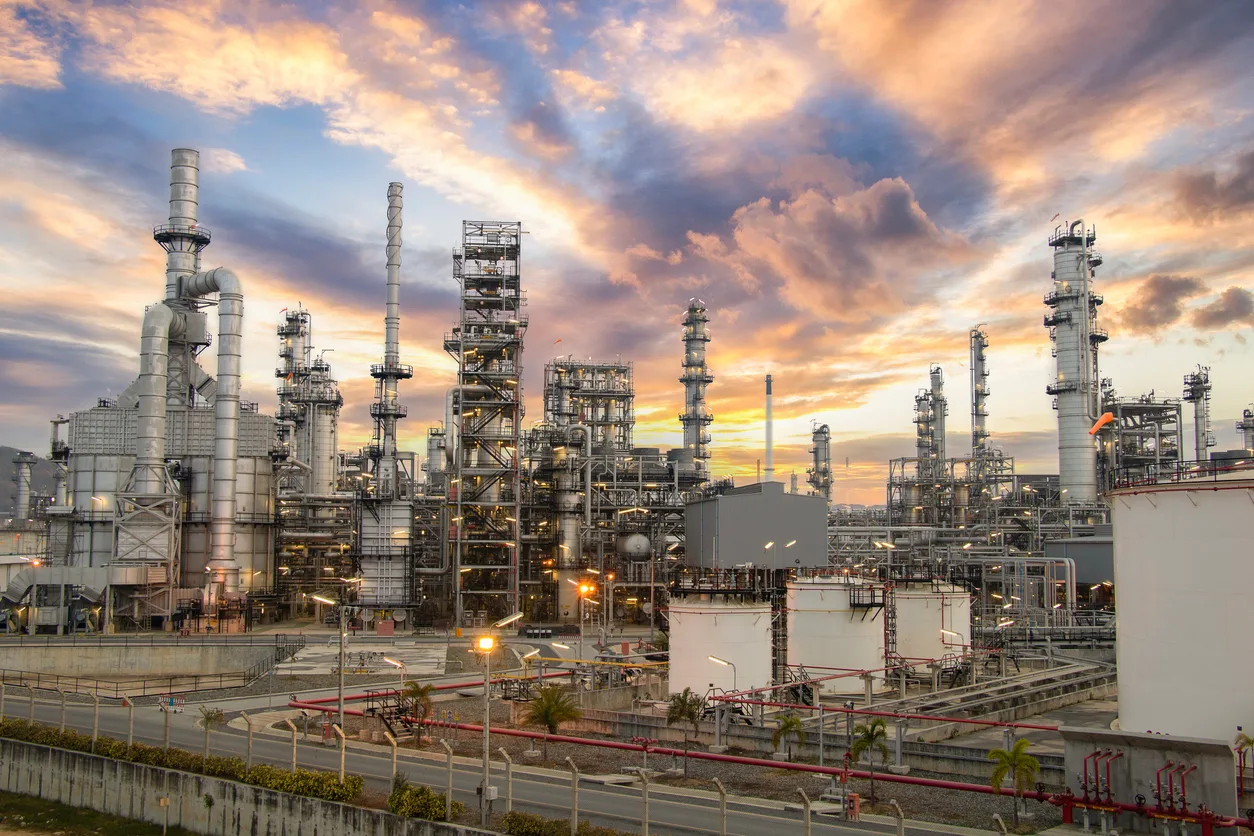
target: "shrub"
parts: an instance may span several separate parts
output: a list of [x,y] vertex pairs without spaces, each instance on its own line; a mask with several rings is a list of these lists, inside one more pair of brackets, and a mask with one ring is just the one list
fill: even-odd
[[[199,754],[173,748],[168,749],[137,743],[129,747],[122,741],[102,736],[97,738],[96,754],[112,759],[205,775],[241,782],[277,791],[338,802],[349,802],[356,798],[364,789],[364,779],[359,776],[346,776],[343,785],[338,781],[338,773],[306,770],[289,771],[264,764],[246,770],[244,760],[237,757],[211,756],[206,760]],[[70,730],[62,732],[57,728],[10,718],[0,721],[0,737],[80,752],[91,752],[91,736]],[[443,796],[439,810],[443,814]]]
[[[504,832],[510,836],[569,836],[569,819],[549,819],[538,815],[511,811],[504,816],[502,821]],[[588,820],[580,820],[578,827],[578,836],[630,836],[625,832],[610,828],[593,825]]]
[[[399,772],[393,781],[392,790],[387,799],[387,807],[390,813],[406,818],[420,818],[435,821],[445,821],[446,805],[446,796],[424,785],[411,785]],[[464,806],[461,802],[453,801],[452,811],[455,818],[464,811]]]

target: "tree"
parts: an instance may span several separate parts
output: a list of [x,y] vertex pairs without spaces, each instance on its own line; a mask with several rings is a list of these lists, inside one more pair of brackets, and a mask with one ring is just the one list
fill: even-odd
[[[885,720],[877,717],[866,723],[854,725],[854,738],[850,749],[850,753],[856,761],[865,753],[878,753],[885,762],[890,754],[885,742],[887,738]],[[877,802],[875,783],[874,758],[868,758],[870,777],[870,800],[872,804]]]
[[685,777],[688,772],[688,760],[689,736],[687,725],[691,725],[693,737],[698,733],[700,721],[705,709],[705,700],[686,687],[681,694],[673,694],[670,698],[666,718],[666,722],[668,726],[678,723],[686,724],[684,730],[684,744],[685,756],[684,763]]
[[209,708],[203,705],[198,708],[202,716],[202,723],[204,730],[204,748],[202,758],[202,769],[207,768],[207,761],[210,751],[210,736],[212,729],[225,724],[225,717],[221,708]]
[[772,737],[773,745],[777,751],[782,741],[787,745],[787,759],[792,760],[791,742],[794,737],[800,745],[806,742],[806,733],[801,718],[793,714],[786,714],[780,717],[777,727]]
[[993,749],[988,754],[988,759],[996,764],[989,779],[991,785],[999,794],[1005,778],[1010,777],[1013,791],[1013,823],[1017,828],[1019,821],[1019,809],[1022,793],[1033,786],[1040,769],[1038,759],[1026,753],[1031,741],[1020,737],[1009,750],[1001,749]]
[[401,696],[402,709],[416,719],[416,734],[420,742],[422,736],[423,726],[433,707],[432,695],[434,685],[410,681],[405,683],[404,691]]
[[[544,727],[549,734],[556,734],[563,723],[581,718],[582,712],[565,687],[554,685],[540,687],[535,698],[529,703],[526,720],[530,724]],[[544,740],[544,757],[547,761],[547,735]]]

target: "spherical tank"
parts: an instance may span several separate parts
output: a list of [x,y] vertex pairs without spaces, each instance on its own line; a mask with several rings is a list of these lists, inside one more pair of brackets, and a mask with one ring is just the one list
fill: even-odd
[[[768,685],[772,674],[771,608],[768,602],[743,602],[690,598],[673,600],[669,606],[670,642],[669,690],[673,694],[690,687],[694,693],[704,696],[712,686],[725,691],[742,690]],[[710,661],[710,655],[734,664],[735,668]]]
[[1112,491],[1114,579],[1116,598],[1119,725],[1125,731],[1169,734],[1231,742],[1239,724],[1249,728],[1253,717],[1254,668],[1246,660],[1247,641],[1254,632],[1254,610],[1249,597],[1254,585],[1254,561],[1250,561],[1250,545],[1254,540],[1254,513],[1250,503],[1254,484],[1247,471],[1190,486],[1189,482],[1139,486]]
[[[787,619],[788,637],[787,660],[790,666],[805,666],[812,676],[819,677],[839,673],[822,668],[835,668],[876,671],[884,667],[884,642],[883,623],[877,608],[863,605],[882,601],[882,589],[861,582],[839,579],[814,578],[793,580],[787,584]],[[820,686],[823,694],[862,694],[865,688],[863,680],[857,675],[823,681]],[[873,588],[877,594],[873,602],[871,595]]]
[[897,652],[904,659],[915,664],[962,656],[970,645],[971,621],[971,598],[966,590],[947,584],[936,587],[929,585],[899,588],[895,591],[897,634]]
[[651,545],[648,537],[640,532],[626,535],[618,535],[616,543],[616,548],[618,555],[630,560],[644,560],[648,558],[651,550]]

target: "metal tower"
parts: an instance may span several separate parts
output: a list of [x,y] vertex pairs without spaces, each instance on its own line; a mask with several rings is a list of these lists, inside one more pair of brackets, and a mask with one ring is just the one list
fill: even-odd
[[1205,462],[1208,458],[1207,449],[1216,445],[1216,440],[1210,426],[1210,412],[1209,408],[1211,388],[1209,377],[1209,367],[1199,365],[1196,372],[1185,375],[1183,382],[1184,386],[1183,400],[1194,405],[1194,441],[1196,462]]
[[398,466],[396,428],[398,420],[407,414],[407,409],[397,402],[398,382],[413,377],[413,367],[399,362],[399,341],[400,309],[399,305],[402,215],[402,183],[389,184],[387,214],[385,348],[384,363],[371,366],[371,376],[377,381],[375,402],[371,405],[370,412],[375,421],[374,437],[368,451],[375,463],[374,496],[381,498],[397,496],[401,488]]
[[1096,327],[1096,309],[1104,300],[1091,290],[1095,268],[1102,263],[1101,256],[1091,249],[1096,229],[1085,227],[1082,219],[1057,228],[1047,241],[1054,250],[1053,289],[1043,300],[1052,311],[1044,317],[1044,325],[1049,328],[1056,358],[1056,381],[1045,390],[1054,397],[1058,413],[1060,489],[1066,503],[1091,503],[1097,501],[1097,458],[1095,442],[1088,432],[1100,414],[1100,386],[1098,370],[1098,346],[1108,338],[1106,332]]
[[453,562],[456,624],[463,626],[520,611],[519,541],[520,483],[519,430],[523,414],[521,385],[523,337],[527,326],[520,275],[522,222],[463,221],[461,246],[453,251],[454,276],[460,287],[460,322],[444,340],[444,349],[458,361],[458,378],[445,442],[450,460],[447,500],[450,510],[448,540]]
[[983,459],[987,452],[987,443],[989,436],[987,425],[988,410],[986,401],[990,393],[987,382],[989,375],[986,359],[986,353],[989,343],[986,333],[981,326],[977,326],[970,331],[971,414],[972,456],[976,460]]
[[816,495],[822,496],[830,505],[831,500],[832,484],[830,433],[828,425],[824,424],[815,427],[812,433],[812,446],[810,450],[812,457],[812,465],[807,471],[807,482],[811,487]]
[[707,325],[709,321],[705,304],[695,297],[690,301],[683,323],[683,338],[684,346],[683,373],[679,381],[685,385],[685,410],[679,416],[683,431],[685,451],[692,453],[696,471],[701,475],[707,469],[706,461],[710,458],[708,445],[711,439],[708,430],[713,418],[706,405],[706,389],[714,377],[706,362],[706,347],[711,338]]
[[1254,451],[1254,405],[1244,409],[1242,413],[1242,419],[1236,423],[1236,430],[1242,434],[1243,446],[1246,451]]

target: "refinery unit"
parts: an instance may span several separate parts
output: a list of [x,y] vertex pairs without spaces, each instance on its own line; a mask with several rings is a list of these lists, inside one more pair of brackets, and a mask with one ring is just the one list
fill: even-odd
[[[278,326],[277,409],[273,417],[239,398],[244,284],[230,269],[201,265],[212,235],[199,221],[199,154],[180,148],[172,153],[169,218],[153,234],[167,255],[163,297],[144,311],[137,378],[122,394],[52,421],[51,452],[57,487],[41,500],[31,489],[32,454],[18,456],[17,514],[4,533],[26,551],[0,602],[6,631],[49,632],[209,629],[227,632],[298,614],[324,615],[312,595],[353,604],[368,630],[480,626],[519,612],[528,624],[577,625],[602,637],[616,624],[670,630],[671,690],[723,691],[805,685],[811,694],[837,695],[892,688],[907,673],[975,682],[976,656],[1009,646],[1078,639],[1109,647],[1114,639],[1113,585],[1050,544],[1110,545],[1110,492],[1209,466],[1211,381],[1205,366],[1185,377],[1182,399],[1121,398],[1100,374],[1098,313],[1096,232],[1082,221],[1060,225],[1047,241],[1053,253],[1052,290],[1043,298],[1057,375],[1047,389],[1058,415],[1058,475],[1021,473],[990,430],[990,333],[982,324],[969,331],[970,450],[948,450],[945,369],[934,364],[914,401],[914,455],[890,460],[883,509],[841,507],[833,475],[831,422],[814,421],[805,494],[774,480],[771,375],[765,377],[765,481],[741,486],[711,477],[710,310],[694,297],[680,315],[681,448],[637,447],[634,365],[621,357],[585,361],[560,356],[543,360],[541,415],[525,421],[522,378],[527,319],[520,221],[465,221],[451,261],[460,304],[441,346],[456,363],[440,425],[427,429],[423,451],[401,450],[397,427],[407,416],[403,388],[415,371],[401,356],[402,185],[387,187],[385,303],[382,359],[368,370],[375,383],[370,442],[357,450],[342,450],[338,430],[344,399],[315,336],[316,313],[297,306],[283,311]],[[1193,450],[1185,447],[1183,402],[1192,404]],[[1237,426],[1250,448],[1254,425],[1248,409]],[[206,374],[198,359],[213,349],[217,376]],[[712,670],[710,655],[733,663]]]

